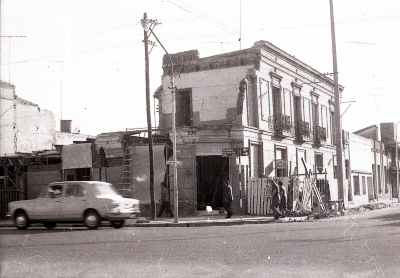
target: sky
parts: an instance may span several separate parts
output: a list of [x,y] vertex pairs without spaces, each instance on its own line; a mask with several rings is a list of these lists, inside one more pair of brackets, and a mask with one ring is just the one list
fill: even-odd
[[[140,21],[146,12],[148,18],[159,22],[154,31],[169,54],[195,49],[199,50],[200,58],[252,47],[255,41],[266,40],[322,73],[333,72],[329,0],[319,0],[146,0],[1,0],[1,80],[14,84],[18,96],[55,113],[57,131],[60,119],[72,120],[72,131],[80,130],[82,134],[95,135],[105,132],[123,131],[127,128],[147,128],[146,114],[145,59],[143,37],[144,33]],[[339,77],[339,82],[344,88],[341,107],[343,128],[351,132],[382,122],[400,122],[400,77],[400,57],[398,49],[400,42],[400,0],[333,0]],[[163,48],[157,43],[150,53],[150,95],[161,85]]]

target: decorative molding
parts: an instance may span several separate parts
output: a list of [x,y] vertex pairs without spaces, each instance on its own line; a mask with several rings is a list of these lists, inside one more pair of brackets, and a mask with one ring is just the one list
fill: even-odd
[[328,100],[329,106],[329,110],[332,112],[334,112],[335,108],[335,102],[332,100]]
[[301,96],[301,92],[302,86],[292,81],[291,83],[293,91],[293,93],[292,91],[293,95],[300,97]]
[[318,102],[319,94],[315,93],[314,91],[310,91],[311,99],[313,104],[318,104]]
[[274,72],[271,71],[269,74],[270,74],[271,80],[271,84],[272,86],[277,88],[281,88],[281,84],[280,84],[283,77],[279,75]]

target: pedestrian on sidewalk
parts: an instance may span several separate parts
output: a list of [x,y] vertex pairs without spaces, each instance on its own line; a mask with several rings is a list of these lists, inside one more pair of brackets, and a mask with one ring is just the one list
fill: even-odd
[[227,217],[225,218],[232,218],[230,217],[234,214],[233,213],[231,210],[231,204],[233,201],[232,187],[231,187],[228,176],[227,178],[226,176],[224,180],[223,179],[224,186],[223,190],[224,202],[224,208],[227,212]]
[[174,215],[172,211],[171,210],[170,206],[169,191],[165,183],[166,182],[161,182],[160,187],[161,185],[161,205],[160,210],[157,216],[160,218],[165,209],[166,214],[169,214],[169,217],[174,217]]
[[280,201],[279,207],[282,219],[283,218],[285,218],[287,209],[287,192],[285,187],[284,186],[282,181],[279,181],[278,184],[279,185]]
[[280,196],[279,187],[273,179],[269,179],[272,189],[272,200],[271,205],[273,213],[275,220],[278,220],[281,216],[281,214],[279,210],[280,202]]

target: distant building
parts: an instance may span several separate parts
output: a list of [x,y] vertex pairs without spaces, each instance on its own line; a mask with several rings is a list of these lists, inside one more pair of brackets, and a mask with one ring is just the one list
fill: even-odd
[[346,165],[349,165],[351,178],[349,180],[349,200],[355,204],[363,204],[374,201],[378,201],[381,199],[389,199],[398,196],[398,190],[396,184],[395,145],[395,140],[394,123],[382,123],[379,125],[372,125],[357,131],[350,133],[350,138],[346,155],[349,161],[346,160]]
[[11,156],[21,153],[31,153],[32,151],[51,150],[55,141],[55,117],[53,113],[44,109],[40,109],[38,105],[20,98],[15,94],[15,85],[1,81],[0,130],[0,157]]
[[[391,186],[392,190],[392,196],[398,199],[399,195],[399,189],[397,185],[397,181],[396,176],[399,172],[400,166],[399,161],[396,161],[396,143],[397,145],[398,152],[400,152],[399,142],[396,133],[396,123],[391,122],[387,123],[380,123],[381,135],[381,139],[383,143],[384,143],[386,147],[386,151],[388,159],[388,163],[387,167],[388,171],[388,182]],[[400,158],[400,155],[398,154],[397,158]],[[400,183],[400,176],[398,179]]]
[[79,134],[75,134],[68,132],[59,132],[55,130],[55,117],[53,112],[41,108],[36,104],[18,97],[15,89],[15,85],[7,82],[1,81],[1,87],[0,94],[1,98],[0,109],[0,201],[0,219],[5,215],[7,208],[7,203],[11,201],[29,198],[37,195],[43,184],[53,181],[59,181],[63,179],[62,175],[61,158],[62,145],[68,145],[80,141],[86,141],[94,136]]

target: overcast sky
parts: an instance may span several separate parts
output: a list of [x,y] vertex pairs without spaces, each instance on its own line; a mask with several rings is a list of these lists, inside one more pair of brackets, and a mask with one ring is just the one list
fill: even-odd
[[[329,0],[186,0],[1,0],[1,80],[15,84],[17,95],[55,113],[58,130],[60,118],[72,120],[72,130],[78,129],[84,134],[96,135],[100,133],[146,127],[145,82],[145,70],[143,32],[140,21],[146,11],[149,19],[156,19],[161,23],[153,30],[169,53],[198,49],[202,57],[249,48],[258,40],[266,40],[322,73],[333,71],[329,8]],[[400,42],[400,0],[334,0],[339,79],[339,83],[344,86],[343,102],[356,101],[342,104],[342,113],[348,108],[343,117],[343,128],[350,132],[381,122],[400,122],[399,70],[400,64],[399,46]],[[150,54],[150,82],[151,96],[161,83],[163,49],[157,45]],[[239,40],[241,27],[242,39],[241,46]],[[11,38],[3,36],[25,36]]]

